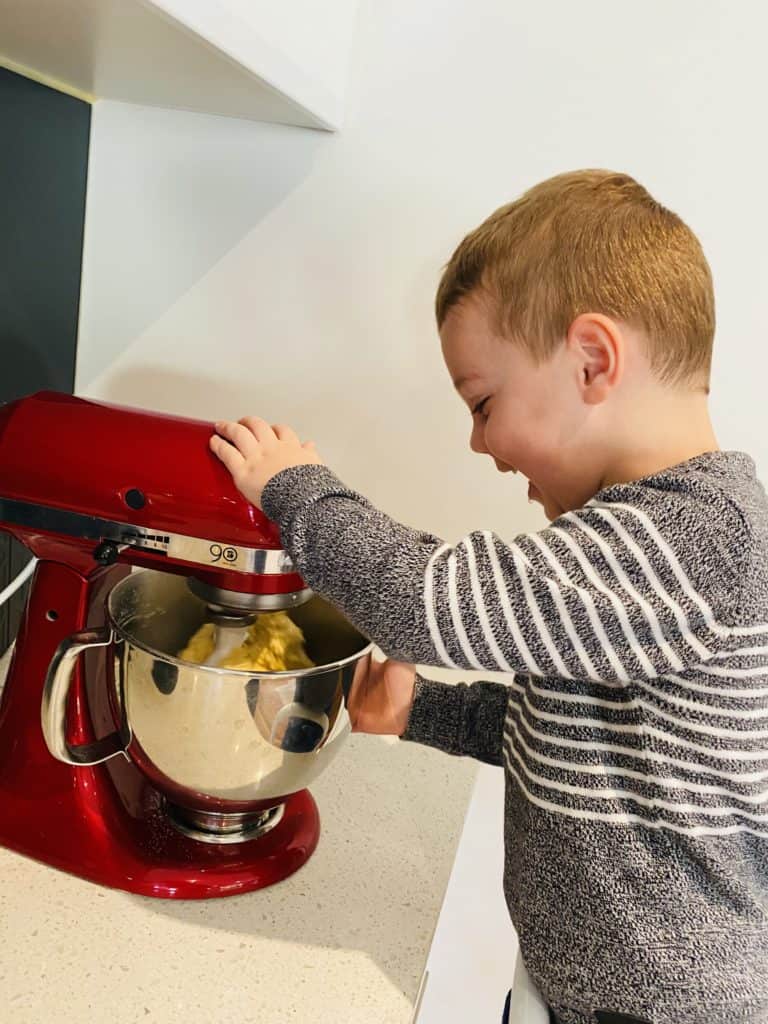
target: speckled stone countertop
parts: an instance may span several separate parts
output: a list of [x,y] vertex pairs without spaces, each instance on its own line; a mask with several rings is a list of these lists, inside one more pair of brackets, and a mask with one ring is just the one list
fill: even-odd
[[[100,887],[0,848],[0,1020],[12,1024],[259,1024],[408,1024],[447,882],[475,774],[475,763],[401,741],[354,735],[311,789],[320,809],[322,832],[317,852],[301,870],[280,884],[257,892],[224,899],[185,901],[151,899]],[[0,659],[0,686],[6,669]]]

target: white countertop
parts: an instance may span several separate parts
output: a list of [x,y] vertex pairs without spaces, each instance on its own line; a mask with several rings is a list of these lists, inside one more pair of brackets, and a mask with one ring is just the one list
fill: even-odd
[[320,809],[322,832],[317,852],[301,870],[280,884],[257,892],[222,899],[189,901],[151,899],[100,887],[0,848],[0,944],[0,1019],[19,1024],[91,1024],[284,1024],[408,1024],[451,868],[476,769],[475,763],[397,740],[354,735],[311,789]]

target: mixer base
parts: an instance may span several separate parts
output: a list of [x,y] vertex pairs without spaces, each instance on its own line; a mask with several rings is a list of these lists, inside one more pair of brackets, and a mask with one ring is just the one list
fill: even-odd
[[64,871],[102,885],[150,897],[177,899],[197,899],[237,895],[278,883],[298,870],[314,852],[319,838],[319,817],[314,799],[307,789],[287,797],[278,821],[266,822],[267,830],[255,838],[215,845],[181,833],[170,819],[165,801],[141,779],[129,812],[118,798],[102,802],[98,812],[93,806],[94,798],[107,796],[108,780],[84,778],[93,768],[79,768],[66,789],[56,787],[52,792],[20,795],[0,789],[0,845]]

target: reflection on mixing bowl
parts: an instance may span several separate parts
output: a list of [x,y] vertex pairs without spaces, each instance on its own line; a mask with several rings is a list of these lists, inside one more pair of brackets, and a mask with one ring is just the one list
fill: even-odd
[[304,635],[307,654],[316,667],[291,671],[256,673],[189,664],[175,655],[206,619],[207,605],[192,594],[182,577],[146,570],[127,577],[110,592],[109,615],[116,634],[114,702],[131,731],[128,754],[157,787],[176,802],[190,806],[213,800],[217,805],[273,802],[306,787],[329,763],[350,731],[344,700],[357,673],[366,671],[372,645],[334,608],[317,596],[286,613]]

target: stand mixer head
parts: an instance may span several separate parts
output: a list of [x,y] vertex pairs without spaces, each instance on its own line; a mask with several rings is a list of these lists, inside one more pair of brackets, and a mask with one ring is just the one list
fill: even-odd
[[[278,528],[237,493],[228,474],[208,449],[212,424],[87,401],[55,393],[41,393],[0,408],[0,526],[26,545],[39,560],[0,707],[0,843],[94,881],[150,895],[177,897],[224,895],[266,885],[293,872],[312,854],[319,832],[316,806],[304,786],[321,772],[350,730],[343,702],[356,672],[365,670],[372,646],[333,609],[312,594],[281,547]],[[206,620],[219,629],[218,646],[231,646],[257,613],[280,610],[301,619],[314,669],[274,673],[251,673],[192,665],[176,657],[187,636]]]

